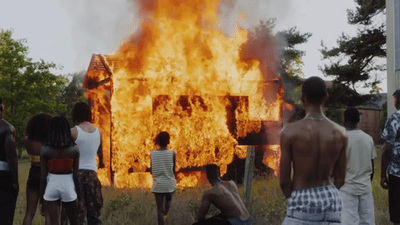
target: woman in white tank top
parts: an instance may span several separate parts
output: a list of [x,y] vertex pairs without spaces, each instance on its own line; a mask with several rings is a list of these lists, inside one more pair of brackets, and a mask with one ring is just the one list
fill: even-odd
[[151,170],[153,178],[153,184],[152,191],[155,196],[157,208],[157,219],[159,225],[164,225],[170,206],[173,194],[176,188],[175,169],[176,153],[173,151],[166,148],[169,143],[170,137],[167,132],[161,132],[156,136],[155,143],[160,148],[151,152]]

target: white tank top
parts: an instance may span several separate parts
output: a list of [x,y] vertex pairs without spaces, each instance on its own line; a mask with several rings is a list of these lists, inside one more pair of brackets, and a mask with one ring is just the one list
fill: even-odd
[[95,131],[91,133],[86,132],[83,130],[78,126],[76,126],[77,130],[77,136],[76,143],[79,148],[80,154],[79,165],[79,169],[91,170],[97,172],[96,155],[97,152],[100,145],[100,139],[101,141],[100,133],[99,129],[96,127]]
[[155,150],[151,152],[152,173],[153,179],[153,183],[152,192],[157,193],[170,193],[175,191],[176,186],[176,182],[173,167],[173,158],[174,152],[171,150]]

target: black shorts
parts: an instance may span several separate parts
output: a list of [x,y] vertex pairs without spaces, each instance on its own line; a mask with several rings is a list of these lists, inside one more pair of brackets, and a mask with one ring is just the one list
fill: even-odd
[[394,176],[389,174],[389,192],[388,190],[389,198],[389,205],[390,221],[394,223],[400,223],[400,177]]
[[156,195],[160,195],[164,197],[166,197],[164,198],[168,201],[171,201],[172,197],[175,192],[174,190],[174,192],[166,193],[157,193],[153,192],[155,196]]
[[28,188],[34,191],[40,191],[40,187],[41,171],[39,166],[31,166],[29,173],[28,181],[27,182],[27,188]]

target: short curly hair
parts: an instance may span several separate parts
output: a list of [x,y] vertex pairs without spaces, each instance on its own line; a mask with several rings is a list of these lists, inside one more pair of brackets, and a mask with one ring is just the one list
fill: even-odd
[[92,122],[92,118],[90,106],[87,103],[83,102],[79,102],[75,104],[72,111],[72,119],[74,124],[78,124],[86,121],[88,122]]
[[25,130],[25,134],[29,139],[39,141],[45,143],[48,135],[50,123],[53,117],[51,114],[45,113],[40,113],[32,116],[28,121]]
[[302,87],[302,94],[305,99],[309,102],[313,104],[321,104],[327,96],[327,90],[326,85],[324,80],[323,80],[319,77],[314,76],[307,79],[303,82]]
[[170,136],[168,132],[163,131],[161,132],[156,136],[155,140],[155,144],[159,145],[161,147],[167,147],[167,146],[170,142]]

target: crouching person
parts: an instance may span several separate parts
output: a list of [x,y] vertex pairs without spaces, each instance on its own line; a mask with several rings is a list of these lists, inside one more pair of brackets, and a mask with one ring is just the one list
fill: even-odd
[[[220,175],[220,170],[217,165],[211,164],[212,165],[207,165],[206,170],[208,180],[212,186],[212,188],[206,191],[203,196],[201,204],[197,216],[198,221],[192,225],[210,225],[217,224],[221,225],[225,224],[230,225],[252,225],[253,221],[241,198],[236,185],[233,181],[225,181],[221,180]],[[205,218],[211,204],[214,204],[221,212],[220,214],[207,219]]]

